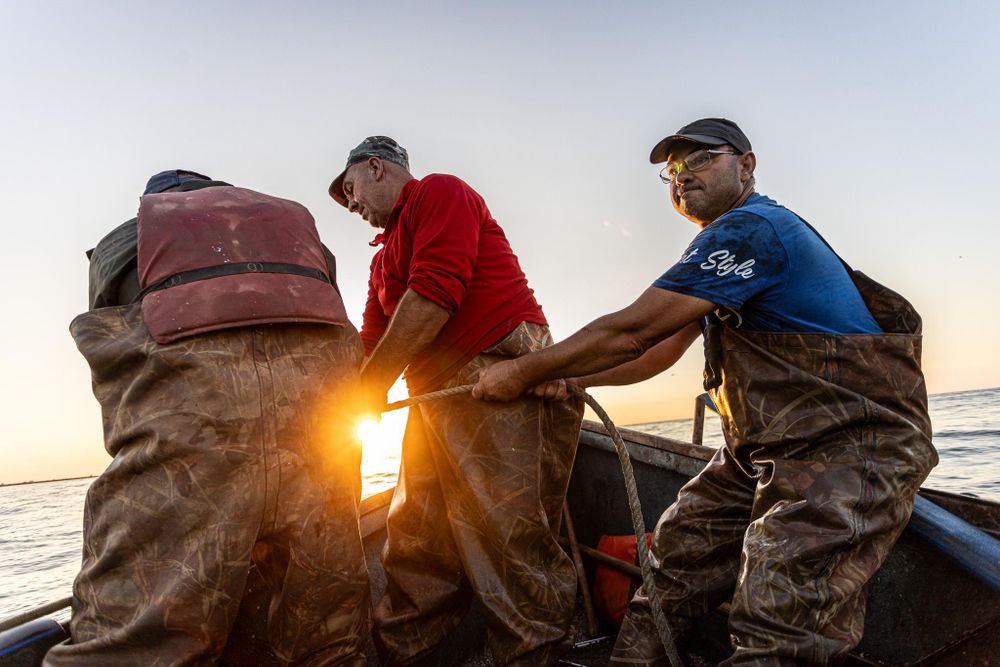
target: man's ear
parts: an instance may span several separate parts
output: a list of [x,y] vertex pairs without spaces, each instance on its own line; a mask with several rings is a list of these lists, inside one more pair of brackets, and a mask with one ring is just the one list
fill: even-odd
[[745,183],[753,177],[754,172],[756,165],[756,157],[752,150],[738,157],[740,168],[740,178],[742,183]]
[[368,168],[370,169],[372,176],[375,181],[381,181],[385,173],[385,167],[380,158],[374,157],[368,157]]

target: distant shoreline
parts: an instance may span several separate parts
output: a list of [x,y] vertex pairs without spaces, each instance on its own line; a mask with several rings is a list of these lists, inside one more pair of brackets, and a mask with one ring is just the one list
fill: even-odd
[[91,475],[87,476],[83,476],[45,480],[35,480],[29,481],[0,484],[0,488],[18,486],[32,484],[38,484],[55,482],[70,481],[85,479],[92,479],[97,477],[97,475]]

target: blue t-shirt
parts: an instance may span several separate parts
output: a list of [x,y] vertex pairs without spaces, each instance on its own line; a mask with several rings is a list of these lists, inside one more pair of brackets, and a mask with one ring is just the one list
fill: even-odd
[[753,331],[848,334],[881,333],[880,328],[868,310],[841,260],[797,215],[765,196],[754,194],[743,205],[724,214],[703,229],[686,249],[679,262],[653,283],[655,287],[705,299],[737,314],[728,324]]

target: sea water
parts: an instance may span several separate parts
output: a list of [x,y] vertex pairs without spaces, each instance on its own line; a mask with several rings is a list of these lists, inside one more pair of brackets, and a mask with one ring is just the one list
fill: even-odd
[[[0,619],[69,595],[81,558],[81,533],[84,497],[92,479],[83,479],[0,487]],[[934,430],[934,443],[939,451],[940,462],[925,483],[926,487],[1000,501],[1000,388],[934,395],[930,397],[930,409]],[[364,496],[393,487],[399,460],[398,455],[386,455],[378,462],[366,462],[362,469]],[[692,419],[633,425],[633,429],[690,442]],[[709,412],[706,416],[704,444],[717,446],[723,442],[718,418]]]

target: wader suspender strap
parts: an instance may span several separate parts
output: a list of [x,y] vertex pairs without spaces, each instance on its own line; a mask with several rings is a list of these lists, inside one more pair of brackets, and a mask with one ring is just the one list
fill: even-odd
[[852,276],[855,272],[853,268],[841,257],[825,239],[813,226],[804,219],[796,214],[796,216],[807,228],[813,232],[816,236],[839,260],[847,271],[849,276]]
[[703,371],[703,388],[707,392],[717,388],[723,383],[720,368],[721,348],[720,327],[725,326],[713,312],[704,317],[700,324],[702,330],[705,361]]
[[295,264],[268,262],[243,262],[211,266],[177,273],[143,289],[133,298],[133,303],[141,301],[144,296],[152,292],[184,284],[217,277],[249,273],[277,273],[299,275],[316,279],[327,283],[334,284],[328,276],[320,270]]

